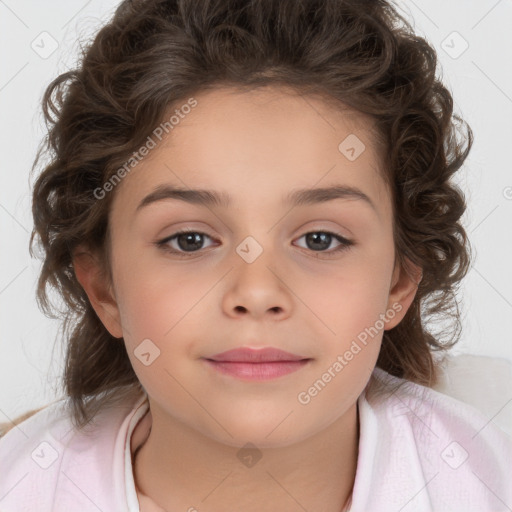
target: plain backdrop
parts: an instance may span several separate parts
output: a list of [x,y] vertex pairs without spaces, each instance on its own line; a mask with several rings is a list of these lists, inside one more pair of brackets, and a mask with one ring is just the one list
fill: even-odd
[[[0,141],[1,147],[0,230],[0,422],[7,421],[29,409],[42,406],[61,395],[59,385],[63,362],[61,342],[55,343],[59,321],[47,319],[39,310],[35,298],[36,283],[41,262],[30,257],[27,247],[32,226],[29,173],[37,148],[45,133],[41,109],[41,100],[45,87],[59,74],[74,66],[80,41],[85,42],[109,19],[118,3],[112,0],[50,0],[43,2],[32,0],[0,0]],[[465,193],[469,207],[463,219],[475,254],[473,265],[459,291],[464,321],[461,341],[451,352],[501,357],[512,361],[511,319],[512,315],[512,169],[510,151],[512,139],[512,2],[508,0],[402,0],[397,2],[408,18],[412,19],[417,33],[427,38],[437,50],[440,64],[439,74],[454,95],[456,110],[473,128],[476,142],[463,170],[456,180]]]

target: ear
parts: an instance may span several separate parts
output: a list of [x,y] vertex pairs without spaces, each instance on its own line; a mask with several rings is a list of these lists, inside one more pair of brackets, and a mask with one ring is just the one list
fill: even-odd
[[121,326],[119,309],[113,292],[113,288],[106,278],[99,261],[96,255],[80,247],[74,253],[72,259],[75,275],[81,285],[86,293],[93,308],[105,327],[114,338],[122,338],[123,335]]
[[406,268],[401,267],[397,261],[395,264],[388,300],[387,311],[391,309],[396,312],[395,316],[386,321],[385,326],[385,330],[391,329],[400,323],[406,314],[416,294],[418,286],[422,278],[422,269],[406,258]]

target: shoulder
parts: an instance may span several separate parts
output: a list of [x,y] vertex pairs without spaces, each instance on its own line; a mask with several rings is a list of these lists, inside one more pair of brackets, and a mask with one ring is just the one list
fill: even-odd
[[[433,510],[505,510],[503,503],[512,503],[512,494],[509,486],[512,464],[512,439],[474,407],[427,387],[394,377],[379,368],[375,368],[367,388],[359,401],[361,420],[361,436],[369,445],[362,450],[366,456],[366,466],[372,465],[375,474],[381,473],[380,484],[385,495],[393,488],[393,495],[387,495],[387,499],[403,510]],[[371,454],[373,462],[368,462]]]
[[[31,505],[35,509],[39,499],[44,509],[45,503],[51,501],[59,464],[58,460],[64,450],[66,432],[72,432],[69,416],[67,412],[65,400],[59,400],[31,415],[20,423],[9,427],[8,431],[0,439],[0,466],[2,474],[0,481],[0,495],[2,499],[1,504],[7,507],[9,504],[23,510],[29,510]],[[44,490],[44,494],[36,495],[38,489]]]
[[26,412],[20,416],[9,422],[0,423],[0,438],[6,435],[12,428],[21,423],[25,421],[38,412],[48,406],[46,406],[39,408],[30,410]]
[[124,439],[121,434],[123,423],[135,404],[129,403],[100,411],[91,424],[78,431],[73,424],[69,404],[64,398],[40,410],[26,420],[10,429],[0,440],[0,508],[15,511],[27,510],[52,511],[79,509],[84,512],[90,510],[116,510],[110,500],[113,496],[102,496],[100,490],[106,491],[115,488],[113,465],[117,465],[117,474],[123,474],[122,461],[118,458],[124,454]]
[[425,430],[429,432],[435,436],[435,429],[442,433],[463,439],[470,434],[471,444],[479,438],[485,444],[504,444],[509,448],[511,440],[509,436],[492,422],[492,418],[484,416],[482,412],[471,405],[453,397],[428,387],[395,377],[379,368],[375,368],[371,378],[371,384],[367,389],[365,399],[369,408],[383,421],[395,425],[400,424],[407,425],[411,432],[418,436],[423,435]]

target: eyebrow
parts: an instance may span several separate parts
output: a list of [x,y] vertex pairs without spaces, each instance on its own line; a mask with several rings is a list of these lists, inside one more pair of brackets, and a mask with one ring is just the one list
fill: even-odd
[[[224,192],[219,192],[211,190],[199,189],[200,190],[182,188],[168,185],[158,185],[151,193],[144,197],[137,207],[136,212],[153,203],[165,200],[179,200],[187,203],[214,207],[214,206],[227,208],[232,204],[230,196]],[[370,198],[363,191],[356,187],[344,185],[335,185],[330,187],[311,189],[302,189],[294,190],[284,197],[284,203],[295,206],[309,205],[323,203],[337,199],[344,199],[359,200],[368,205],[377,213],[377,208]]]

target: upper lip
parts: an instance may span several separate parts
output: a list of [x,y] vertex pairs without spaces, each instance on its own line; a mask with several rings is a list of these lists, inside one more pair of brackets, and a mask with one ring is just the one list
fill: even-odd
[[245,347],[241,347],[214,355],[206,359],[217,361],[238,362],[251,362],[255,363],[262,362],[287,361],[297,361],[310,358],[290,353],[273,347],[267,347],[259,349],[254,349]]

